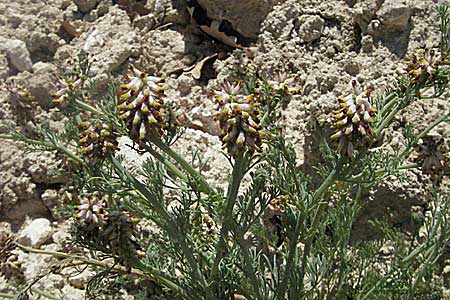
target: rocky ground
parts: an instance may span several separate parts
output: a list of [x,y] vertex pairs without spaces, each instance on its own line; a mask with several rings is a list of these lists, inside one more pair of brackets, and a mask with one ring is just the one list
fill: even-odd
[[[284,69],[299,74],[303,83],[302,92],[288,104],[283,116],[287,134],[295,146],[301,163],[307,166],[311,156],[311,133],[307,125],[310,114],[317,115],[333,106],[337,96],[350,90],[348,83],[355,76],[360,82],[371,83],[379,93],[402,69],[402,61],[416,49],[436,47],[439,41],[436,6],[431,0],[252,0],[243,1],[197,0],[207,11],[210,19],[227,20],[245,43],[246,49],[234,49],[210,38],[192,23],[184,0],[115,1],[109,0],[0,0],[0,124],[19,126],[26,130],[32,122],[46,120],[55,128],[62,125],[62,116],[52,107],[51,96],[57,89],[57,77],[68,70],[80,51],[86,52],[92,65],[91,71],[100,89],[104,88],[110,77],[118,78],[125,73],[130,63],[167,78],[167,93],[203,131],[189,129],[177,147],[186,154],[198,148],[210,162],[206,174],[211,181],[222,185],[227,162],[219,153],[220,145],[213,126],[206,120],[216,107],[209,92],[225,79],[233,79],[232,70],[251,62],[263,75],[272,76],[276,69]],[[0,235],[12,232],[24,244],[54,251],[65,251],[68,225],[61,210],[62,188],[67,179],[50,171],[61,163],[54,154],[26,153],[15,143],[0,139]],[[428,194],[418,174],[412,174],[413,184],[387,184],[377,192],[358,221],[361,225],[368,218],[387,213],[394,224],[407,228],[411,211],[424,212]],[[47,291],[60,291],[69,299],[81,299],[90,272],[84,272],[71,278],[68,274],[52,275],[41,280],[37,285]],[[397,128],[409,122],[421,126],[450,108],[449,101],[439,100],[417,102],[398,119]],[[30,282],[52,264],[52,258],[17,251],[15,261],[25,282]],[[15,102],[7,87],[12,82],[26,86],[39,103],[31,114]],[[401,131],[393,131],[388,138],[394,144],[403,142]],[[0,277],[0,292],[14,290],[4,277]],[[449,137],[450,127],[440,126],[435,133]],[[368,233],[359,225],[354,238],[365,238]],[[195,64],[200,73],[189,71]],[[450,263],[446,270],[450,273]]]

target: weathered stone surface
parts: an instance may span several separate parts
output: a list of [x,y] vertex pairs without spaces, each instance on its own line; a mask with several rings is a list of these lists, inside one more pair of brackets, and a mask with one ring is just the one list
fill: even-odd
[[320,16],[314,15],[303,15],[299,18],[298,23],[301,24],[298,31],[299,32],[299,36],[303,42],[311,42],[319,39],[321,35],[324,28],[325,22]]
[[6,52],[9,60],[14,67],[19,71],[32,71],[32,62],[30,58],[30,54],[26,46],[25,42],[15,39],[17,40],[7,40],[2,42],[2,45],[0,45],[0,48],[3,48]]
[[239,1],[217,0],[199,0],[200,5],[207,10],[208,17],[218,20],[227,20],[233,25],[234,29],[244,36],[255,39],[259,32],[261,23],[263,21],[273,5],[274,1],[270,0],[257,0]]
[[409,21],[412,14],[412,10],[407,0],[385,0],[382,5],[380,9],[377,13],[377,16],[381,23],[383,30],[392,31],[405,31],[409,25]]
[[80,11],[84,13],[88,12],[94,8],[95,8],[99,1],[100,0],[73,0],[73,1]]
[[19,233],[19,242],[22,244],[33,247],[38,247],[43,244],[49,241],[52,235],[53,231],[50,221],[44,218],[36,218]]

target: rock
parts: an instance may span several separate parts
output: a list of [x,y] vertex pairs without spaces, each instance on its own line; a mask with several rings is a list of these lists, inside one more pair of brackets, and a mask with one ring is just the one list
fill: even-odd
[[412,9],[408,4],[406,0],[385,0],[377,15],[382,25],[383,30],[389,31],[400,32],[407,30],[412,13]]
[[53,106],[51,100],[52,96],[51,94],[56,91],[57,69],[54,65],[50,63],[39,62],[32,66],[34,73],[23,72],[14,77],[13,80],[20,84],[24,85],[31,93],[37,100],[39,105],[44,108],[49,108]]
[[230,22],[235,30],[245,37],[250,38],[256,38],[260,30],[261,23],[271,9],[275,1],[271,0],[254,0],[240,1],[218,0],[198,0],[199,4],[206,10],[209,17],[216,20],[226,20]]
[[311,42],[319,39],[321,35],[324,28],[325,22],[320,16],[314,15],[302,15],[299,19],[298,23],[301,24],[299,29],[298,34],[302,42]]
[[82,273],[78,272],[74,275],[70,276],[68,279],[69,284],[76,288],[80,289],[84,289],[89,280],[96,274],[92,271],[88,269],[86,269],[81,272]]
[[50,221],[44,218],[35,219],[19,233],[18,241],[22,244],[28,246],[34,247],[38,247],[43,244],[49,241],[52,235],[53,231]]
[[96,7],[99,1],[100,0],[73,0],[73,1],[80,11],[84,13],[88,12]]
[[32,71],[32,62],[30,58],[30,54],[26,46],[25,42],[15,39],[17,40],[8,40],[4,42],[4,45],[0,46],[6,50],[7,56],[12,65],[20,72],[25,71]]
[[92,63],[90,71],[95,76],[103,74],[109,74],[115,71],[131,56],[135,56],[139,53],[140,49],[139,41],[131,25],[130,20],[125,11],[115,7],[111,7],[108,14],[98,19],[92,30],[81,35],[79,40],[82,48],[89,56],[89,61]]

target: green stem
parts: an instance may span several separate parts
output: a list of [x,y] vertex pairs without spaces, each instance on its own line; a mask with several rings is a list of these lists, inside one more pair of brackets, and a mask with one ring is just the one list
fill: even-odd
[[216,192],[207,182],[202,175],[201,175],[185,160],[179,154],[174,151],[167,145],[157,138],[151,138],[150,141],[154,144],[173,159],[191,176],[192,176],[198,186],[200,192],[203,192],[209,194],[216,194]]
[[399,107],[395,107],[397,108],[391,110],[389,114],[384,118],[382,122],[375,131],[375,136],[379,138],[382,132],[387,126],[391,124],[392,121],[396,115],[400,110],[400,108]]
[[74,101],[80,108],[93,113],[99,115],[101,115],[104,114],[92,106],[79,100],[74,100]]
[[314,194],[312,201],[313,204],[319,201],[318,207],[315,213],[311,227],[309,230],[307,240],[306,238],[305,246],[302,259],[302,270],[301,279],[302,283],[304,278],[307,259],[309,256],[315,232],[316,231],[320,221],[320,219],[328,204],[329,203],[323,202],[319,202],[324,194],[334,182],[337,174],[340,167],[339,163],[329,174]]
[[22,142],[27,144],[41,146],[49,148],[54,148],[54,150],[58,150],[62,152],[71,159],[78,163],[83,164],[84,162],[81,158],[77,156],[69,150],[64,146],[58,143],[54,142],[49,142],[30,139],[22,136],[19,138],[9,135],[0,135],[0,139],[5,139],[17,141]]
[[179,244],[184,255],[188,261],[192,269],[193,275],[203,286],[206,290],[208,292],[206,280],[200,271],[200,267],[195,259],[194,255],[186,242],[185,238],[174,221],[165,208],[145,185],[137,179],[127,170],[126,170],[116,158],[111,157],[111,161],[118,173],[118,175],[126,181],[130,181],[132,186],[135,188],[141,198],[149,201],[154,209],[166,222],[168,227],[167,230],[168,235],[173,234],[173,236]]
[[380,113],[380,116],[385,116],[387,112],[391,110],[392,108],[396,103],[395,98],[398,98],[393,94],[392,94],[385,98],[385,104],[382,109]]
[[215,255],[216,255],[211,272],[211,277],[214,278],[217,276],[219,264],[225,252],[226,243],[226,239],[233,221],[233,209],[236,202],[240,184],[244,175],[245,165],[246,161],[246,157],[241,155],[235,159],[234,167],[232,173],[232,181],[228,189],[225,209],[222,220],[222,226],[220,234],[220,239],[216,247]]
[[186,175],[168,160],[159,153],[153,149],[153,148],[146,145],[144,145],[144,149],[147,151],[159,161],[164,164],[173,175],[177,177],[186,182],[188,181],[188,179]]
[[162,284],[174,292],[181,294],[184,294],[184,290],[169,278],[161,273],[158,269],[152,268],[145,266],[145,273],[139,270],[134,269],[130,270],[122,266],[116,264],[112,264],[97,260],[93,259],[89,259],[82,256],[53,251],[42,250],[29,247],[16,243],[19,248],[26,252],[41,254],[46,255],[50,255],[57,258],[68,258],[80,261],[84,264],[89,265],[100,267],[106,269],[110,269],[118,273],[144,279],[154,280]]
[[0,298],[11,299],[17,299],[17,295],[13,295],[6,293],[4,293],[0,292]]
[[399,157],[404,159],[410,155],[414,149],[413,147],[417,142],[420,139],[424,137],[433,129],[441,123],[446,121],[450,116],[450,112],[441,116],[434,121],[426,128],[420,133],[419,133],[415,139],[416,143],[413,144],[406,148],[399,156]]
[[[294,266],[293,261],[297,254],[296,250],[298,242],[298,238],[300,234],[301,227],[299,218],[298,217],[292,238],[292,239],[289,240],[290,244],[289,251],[289,255],[286,264],[286,269],[284,273],[284,277],[278,289],[277,294],[277,300],[281,300],[285,299],[285,295],[289,278],[291,272]],[[302,273],[304,273],[303,270]]]

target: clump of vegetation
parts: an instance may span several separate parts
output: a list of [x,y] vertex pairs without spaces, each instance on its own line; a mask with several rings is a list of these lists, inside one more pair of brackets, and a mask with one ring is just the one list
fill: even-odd
[[[364,89],[352,80],[352,93],[335,99],[337,108],[328,129],[333,135],[320,137],[321,163],[315,167],[320,178],[313,180],[298,167],[293,146],[284,136],[277,117],[290,97],[300,91],[297,76],[279,71],[274,78],[262,78],[256,75],[238,82],[224,82],[222,88],[213,92],[218,106],[215,118],[222,130],[220,139],[232,169],[227,190],[211,185],[201,173],[202,159],[196,155],[190,160],[175,152],[173,145],[183,132],[164,93],[164,81],[133,66],[119,89],[113,82],[109,94],[98,99],[84,63],[65,83],[54,99],[69,119],[63,132],[55,132],[38,123],[34,137],[18,132],[2,137],[21,141],[33,151],[59,151],[74,163],[73,185],[77,190],[79,205],[73,221],[73,242],[86,248],[85,256],[51,252],[50,254],[94,266],[98,273],[91,282],[87,295],[108,298],[107,293],[98,293],[104,283],[112,284],[110,279],[130,277],[156,283],[161,289],[160,297],[175,299],[262,299],[441,299],[438,262],[449,253],[450,223],[448,219],[450,196],[442,181],[450,172],[449,150],[444,141],[435,141],[428,135],[433,128],[449,120],[450,112],[445,112],[418,134],[406,130],[407,144],[402,148],[388,152],[383,145],[384,132],[402,110],[418,100],[439,97],[447,90],[450,73],[448,37],[450,16],[447,7],[440,6],[442,39],[441,48],[417,51],[409,60],[405,71],[384,94],[369,86]],[[409,169],[421,169],[425,176],[431,175],[430,190],[433,196],[430,213],[420,224],[425,230],[425,235],[405,233],[377,219],[370,224],[380,232],[377,240],[350,242],[354,221],[364,204],[363,198],[380,183]],[[117,153],[119,136],[128,136],[139,152],[150,153],[150,158],[138,168],[129,164]],[[379,250],[388,243],[392,248],[387,257]],[[414,163],[406,163],[416,148],[419,154]],[[247,174],[251,179],[244,189],[241,184]],[[22,247],[27,250],[45,252]]]

